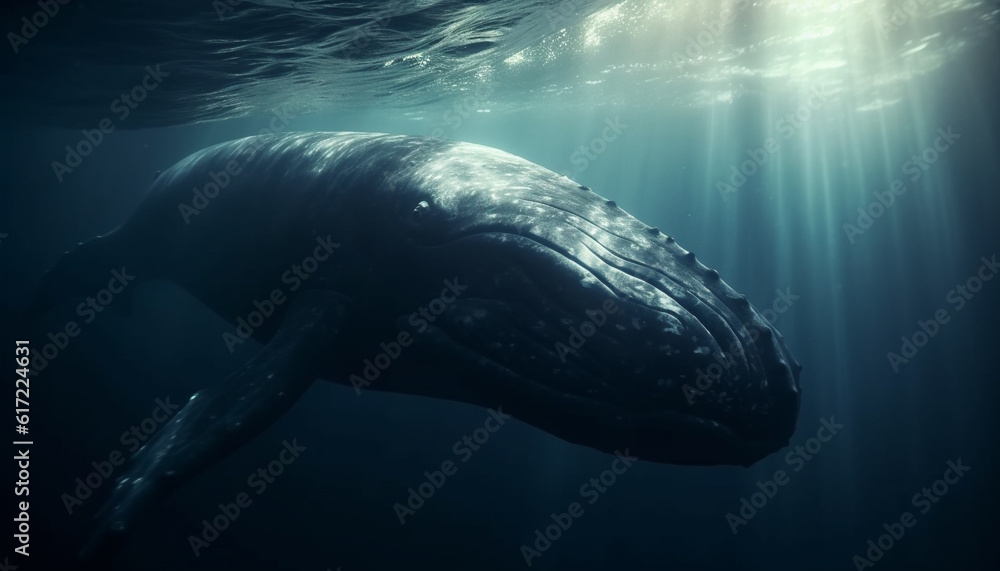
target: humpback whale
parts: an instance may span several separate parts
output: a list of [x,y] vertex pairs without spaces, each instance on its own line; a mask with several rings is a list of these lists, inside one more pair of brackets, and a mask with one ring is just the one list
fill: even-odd
[[147,510],[221,457],[258,435],[286,411],[315,379],[345,384],[359,391],[390,391],[495,408],[568,442],[611,453],[623,449],[645,461],[689,465],[750,465],[787,444],[799,416],[799,367],[779,333],[737,292],[671,237],[643,223],[587,187],[522,158],[489,147],[425,137],[364,133],[292,133],[244,138],[203,149],[159,174],[138,208],[119,227],[65,252],[44,276],[29,310],[41,314],[59,299],[89,295],[112,268],[124,267],[137,281],[172,280],[235,326],[232,344],[251,336],[264,345],[261,353],[223,381],[208,383],[133,457],[101,512],[93,540],[83,552],[85,558],[112,550]]

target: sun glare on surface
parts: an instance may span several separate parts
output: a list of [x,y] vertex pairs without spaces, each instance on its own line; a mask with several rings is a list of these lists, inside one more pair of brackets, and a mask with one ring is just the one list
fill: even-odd
[[778,88],[813,86],[821,82],[834,91],[849,88],[858,100],[859,108],[873,109],[896,102],[909,79],[938,69],[976,38],[983,36],[996,25],[1000,10],[976,0],[955,0],[939,3],[922,0],[843,0],[837,1],[775,0],[643,1],[631,0],[611,6],[507,60],[507,65],[523,70],[534,64],[552,70],[572,66],[581,80],[578,88],[596,85],[645,85],[649,93],[630,94],[681,105],[711,104],[744,94]]

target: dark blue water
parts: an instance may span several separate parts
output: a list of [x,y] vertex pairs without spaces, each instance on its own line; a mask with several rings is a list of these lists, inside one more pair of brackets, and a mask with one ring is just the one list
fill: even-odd
[[[624,15],[650,13],[627,2],[610,15],[594,3],[561,5],[567,21],[549,24],[558,4],[432,3],[380,28],[377,50],[326,65],[317,59],[356,45],[357,26],[387,16],[358,7],[296,2],[284,15],[244,1],[243,26],[194,27],[190,18],[212,14],[211,3],[185,3],[172,20],[144,2],[112,19],[100,5],[72,1],[17,54],[4,54],[5,135],[0,161],[0,297],[5,308],[19,308],[60,253],[121,223],[138,204],[155,175],[196,150],[276,126],[282,131],[375,131],[439,136],[494,146],[568,175],[675,238],[772,317],[803,368],[801,412],[791,446],[749,468],[672,466],[636,461],[599,494],[582,486],[612,467],[615,457],[563,442],[521,422],[508,421],[468,457],[454,446],[491,417],[483,408],[317,383],[279,422],[156,507],[115,558],[114,570],[522,569],[526,545],[540,550],[531,569],[849,570],[875,569],[993,569],[997,550],[997,365],[1000,284],[993,261],[1000,255],[1000,140],[996,12],[990,5],[952,11],[922,6],[884,36],[852,26],[861,13],[815,10],[810,3],[777,1],[734,11],[736,23],[695,62],[666,65],[713,14],[683,2],[650,3],[686,38],[655,51],[656,25],[632,26]],[[255,341],[228,350],[220,336],[231,327],[179,287],[165,282],[137,285],[128,308],[113,305],[86,323],[71,299],[32,324],[4,325],[4,352],[24,333],[39,347],[75,319],[81,329],[31,381],[30,499],[9,494],[7,512],[17,517],[16,501],[30,500],[30,558],[16,553],[11,519],[1,558],[22,569],[69,569],[121,467],[99,477],[114,453],[133,452],[132,425],[159,429],[160,402],[181,403],[261,352]],[[449,459],[459,468],[402,526],[394,508]],[[160,54],[169,76],[124,118],[109,103],[143,79]],[[242,492],[252,500],[216,539],[194,551],[189,539]],[[247,479],[294,441],[306,448],[269,484]],[[428,68],[450,73],[380,71],[370,63],[424,50]],[[116,126],[69,172],[66,154],[106,117]],[[575,501],[584,511],[551,545],[536,540]],[[11,7],[5,33],[34,7]],[[290,54],[261,67],[264,56],[280,47]],[[215,28],[211,54],[194,49]],[[15,489],[16,460],[8,460],[5,479]],[[160,28],[143,42],[123,34]],[[520,52],[528,70],[504,62]],[[593,146],[611,124],[616,137]],[[14,361],[5,371],[14,392]]]

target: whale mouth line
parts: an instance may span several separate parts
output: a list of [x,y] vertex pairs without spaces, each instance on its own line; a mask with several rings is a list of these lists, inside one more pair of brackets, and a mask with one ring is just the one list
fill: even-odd
[[[667,307],[647,303],[625,293],[611,281],[600,275],[600,268],[626,273],[624,269],[610,264],[599,256],[594,258],[601,268],[593,267],[545,236],[512,232],[509,225],[497,224],[456,235],[428,247],[443,247],[468,240],[485,240],[495,244],[534,249],[547,255],[557,257],[567,265],[564,269],[576,273],[576,279],[591,279],[595,287],[599,285],[606,296],[655,316],[662,315],[681,321],[689,333],[697,333],[701,343],[712,347],[712,354],[723,354],[718,339],[696,314],[679,304]],[[748,445],[773,442],[770,438],[757,438],[741,429],[747,420],[739,413],[725,412],[716,415],[709,410],[696,407],[687,412],[679,398],[675,401],[657,402],[637,400],[631,403],[623,402],[614,403],[622,410],[634,415],[673,414],[704,425],[709,424],[717,426],[728,434],[727,441],[737,440]],[[541,303],[569,318],[583,313],[582,307],[559,302],[566,296],[557,294],[551,285],[531,278],[528,273],[521,272],[540,293]],[[598,376],[610,381],[620,375],[606,369],[600,359],[585,356],[589,367],[585,372],[591,376]],[[627,352],[631,347],[621,343],[612,335],[599,331],[596,335],[605,350],[602,356],[607,357],[608,347],[620,352]],[[656,283],[650,283],[641,276],[631,276],[646,283],[668,298],[673,299],[668,292],[664,292]],[[692,295],[701,310],[717,312],[716,308]],[[767,377],[757,378],[761,370],[747,372],[761,385],[767,385]],[[519,303],[505,298],[493,301],[506,304],[508,312]],[[537,343],[538,337],[522,326],[526,339]],[[695,373],[695,366],[687,371],[678,370],[670,376]],[[472,299],[460,299],[454,306],[466,306]],[[651,268],[663,279],[670,278],[664,272]],[[479,349],[480,357],[484,359],[489,350]],[[609,398],[593,400],[609,404]],[[552,347],[546,347],[544,351],[552,354]],[[678,382],[677,395],[683,394]],[[592,297],[596,292],[591,287],[589,293]],[[583,398],[581,391],[574,391]],[[568,368],[564,361],[560,366]]]
[[[480,239],[499,238],[498,244],[506,241],[519,242],[521,246],[528,245],[556,256],[569,263],[583,275],[592,278],[594,282],[603,286],[607,295],[623,300],[649,311],[668,315],[680,320],[693,321],[704,327],[699,318],[678,303],[676,308],[655,306],[627,294],[575,255],[553,241],[534,234],[528,235],[510,231],[506,226],[497,225],[496,230],[492,227],[475,230],[453,236],[446,240],[427,245],[431,247],[446,247],[469,239]],[[607,268],[612,270],[626,272],[609,264],[595,254],[596,259]],[[721,353],[721,347],[717,345],[713,348]],[[706,334],[714,341],[714,337],[706,330]],[[642,281],[642,277],[629,275],[634,278]],[[662,293],[669,297],[667,291]]]
[[[707,336],[709,350],[716,355],[733,354],[737,356],[740,373],[752,375],[752,369],[764,370],[760,356],[755,354],[753,342],[747,343],[743,337],[741,328],[745,327],[720,298],[710,290],[689,287],[674,275],[638,256],[628,254],[625,247],[609,245],[605,242],[616,240],[634,248],[643,248],[641,244],[631,237],[608,229],[580,213],[560,205],[531,198],[521,198],[521,200],[553,209],[566,215],[563,222],[577,230],[585,239],[580,242],[593,256],[612,271],[616,270],[652,286],[683,309],[690,319],[702,326],[701,333]],[[768,387],[769,380],[765,374],[760,380],[762,391]],[[676,261],[679,254],[675,251],[666,253]],[[555,248],[562,254],[575,259],[571,254]],[[741,346],[743,350],[733,351],[736,344]],[[702,276],[691,275],[697,280]],[[577,259],[578,264],[588,268]],[[688,271],[683,265],[681,271]],[[682,249],[682,254],[690,254]]]
[[[636,252],[624,249],[620,242],[605,243],[603,234],[582,229],[584,218],[575,222],[562,220],[566,234],[541,233],[509,223],[496,223],[465,229],[427,247],[443,247],[468,240],[481,240],[494,246],[527,249],[526,253],[548,256],[548,261],[533,260],[527,268],[538,268],[538,273],[524,272],[531,284],[542,292],[543,303],[560,306],[558,310],[572,318],[582,316],[584,306],[601,302],[601,297],[632,306],[643,318],[679,320],[685,338],[666,342],[677,350],[702,352],[677,367],[657,370],[656,354],[645,352],[633,353],[635,345],[603,332],[598,334],[600,352],[593,352],[594,360],[582,353],[573,358],[585,357],[590,377],[600,376],[613,382],[622,373],[610,369],[617,356],[633,354],[646,368],[634,376],[635,391],[626,397],[632,400],[613,400],[637,419],[636,415],[679,414],[691,421],[677,426],[702,432],[713,424],[729,435],[716,437],[738,447],[765,447],[784,442],[786,428],[769,420],[771,408],[795,396],[775,393],[785,373],[774,368],[782,365],[780,347],[776,356],[768,353],[766,342],[751,339],[730,307],[708,288],[687,285],[688,279],[700,284],[698,273],[670,275],[670,268],[687,273],[688,264],[677,259],[677,253],[665,248],[652,254],[652,259],[635,261]],[[714,381],[710,397],[689,398],[682,388],[694,384],[694,377],[713,363],[712,356],[723,356],[731,365],[723,367],[724,375]],[[579,295],[567,296],[560,285],[582,283]],[[666,384],[662,387],[648,385],[662,375]],[[650,418],[648,422],[675,424],[671,421]],[[636,396],[643,389],[651,399]],[[575,240],[573,248],[563,243],[568,239]],[[757,399],[767,398],[763,406]],[[580,395],[585,389],[572,391]],[[647,383],[641,390],[638,383]]]
[[[519,242],[521,246],[528,245],[558,257],[569,264],[584,277],[588,277],[604,288],[606,295],[631,303],[648,311],[670,316],[693,328],[704,340],[712,354],[720,355],[732,352],[724,349],[721,340],[695,312],[698,306],[719,315],[718,309],[687,288],[667,273],[648,264],[622,255],[602,245],[599,240],[574,224],[569,224],[584,237],[598,244],[610,255],[623,262],[622,268],[612,264],[584,241],[583,245],[593,256],[593,260],[608,272],[618,272],[649,286],[670,302],[656,305],[628,293],[613,283],[596,268],[582,260],[567,248],[548,238],[534,233],[527,234],[513,231],[508,224],[498,223],[456,234],[444,240],[426,245],[430,247],[445,247],[465,240],[495,238],[499,244],[506,241]],[[630,264],[652,273],[657,278],[670,281],[693,299],[694,303],[683,303],[658,282],[651,282],[647,278],[628,271],[624,264]],[[727,325],[727,332],[736,340],[740,339]],[[613,234],[618,239],[629,240]],[[743,366],[748,367],[744,360]]]

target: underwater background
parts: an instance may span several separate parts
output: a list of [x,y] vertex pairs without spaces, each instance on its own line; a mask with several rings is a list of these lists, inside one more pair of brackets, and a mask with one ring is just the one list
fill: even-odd
[[[12,2],[3,7],[3,144],[0,156],[0,303],[6,310],[23,306],[46,268],[71,246],[116,227],[134,210],[157,172],[207,146],[271,129],[279,131],[374,131],[444,137],[502,149],[571,177],[676,238],[772,319],[803,368],[799,425],[789,447],[748,468],[675,466],[636,462],[529,565],[533,569],[711,570],[990,569],[999,561],[997,466],[1000,328],[1000,195],[1000,42],[997,3],[971,1],[595,1],[149,2],[51,0],[43,26],[38,2]],[[507,422],[402,525],[393,508],[455,453],[454,444],[483,425],[490,412],[460,404],[317,383],[274,427],[179,490],[139,527],[116,559],[114,570],[522,569],[527,565],[522,548],[581,496],[580,487],[610,467],[613,457],[560,440],[521,422]],[[76,503],[65,500],[116,451],[127,456],[139,444],[121,435],[239,367],[262,349],[251,341],[229,351],[220,336],[231,327],[174,284],[151,282],[135,289],[130,310],[113,306],[96,316],[31,379],[31,557],[15,554],[12,523],[0,562],[21,569],[70,569],[117,472]],[[247,478],[294,440],[306,448],[211,544],[194,555],[188,538],[247,486]],[[23,331],[2,326],[4,351],[27,334],[39,348],[75,314],[69,301]],[[16,460],[2,470],[14,488]]]

